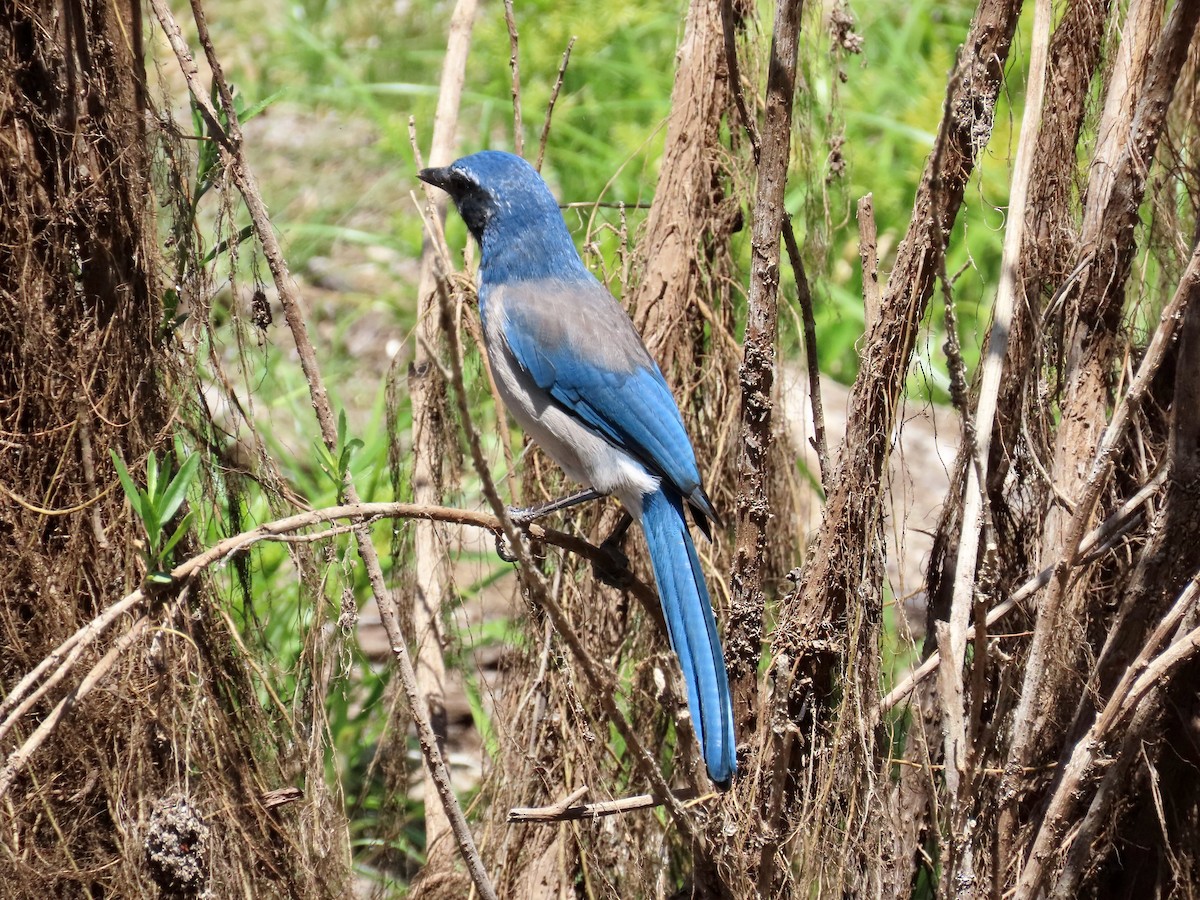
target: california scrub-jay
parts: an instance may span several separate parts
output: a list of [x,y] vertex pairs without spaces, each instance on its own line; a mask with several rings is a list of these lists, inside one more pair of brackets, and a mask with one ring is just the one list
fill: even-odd
[[734,731],[728,680],[711,603],[683,511],[686,502],[698,526],[707,533],[716,513],[702,488],[696,460],[678,408],[663,377],[621,306],[582,263],[554,198],[537,172],[524,160],[507,152],[485,151],[460,159],[448,167],[423,169],[418,178],[449,193],[480,247],[479,306],[490,365],[498,391],[520,425],[570,476],[600,494],[614,494],[643,527],[670,639],[686,680],[689,709],[711,780],[727,788],[736,770]]

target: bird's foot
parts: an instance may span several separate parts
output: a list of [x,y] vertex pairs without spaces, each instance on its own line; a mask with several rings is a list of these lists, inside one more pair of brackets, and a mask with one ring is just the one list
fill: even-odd
[[508,563],[517,563],[518,557],[506,534],[500,532],[495,535],[495,541],[496,551],[501,560]]
[[510,519],[518,528],[524,528],[546,514],[540,505],[526,507],[508,507],[507,512]]
[[590,488],[586,488],[573,494],[528,507],[508,507],[508,513],[511,520],[520,527],[524,527],[537,520],[557,511],[592,500],[602,498],[604,495]]

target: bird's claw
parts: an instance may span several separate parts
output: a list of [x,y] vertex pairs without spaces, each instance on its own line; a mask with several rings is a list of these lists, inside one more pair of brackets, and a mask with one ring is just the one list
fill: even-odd
[[507,536],[502,532],[496,534],[495,539],[496,551],[499,557],[504,561],[508,563],[516,563],[519,557],[512,546]]
[[[513,564],[519,562],[519,554],[517,550],[504,532],[500,532],[495,535],[496,552],[503,561]],[[543,546],[541,541],[529,533],[528,527],[529,523],[515,521],[519,541],[521,535],[528,539],[528,552],[535,558],[540,558],[543,552]]]

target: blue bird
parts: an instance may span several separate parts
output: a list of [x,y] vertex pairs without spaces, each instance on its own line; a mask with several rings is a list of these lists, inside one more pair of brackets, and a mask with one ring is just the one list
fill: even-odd
[[581,261],[552,193],[531,165],[508,152],[484,151],[460,159],[447,167],[422,169],[418,178],[447,192],[480,247],[479,304],[490,367],[499,393],[518,423],[573,479],[591,488],[580,497],[614,494],[643,527],[670,640],[684,674],[691,717],[711,780],[726,789],[736,771],[734,730],[727,672],[709,596],[685,517],[685,504],[706,535],[716,512],[702,488],[694,452],[669,387],[624,310]]

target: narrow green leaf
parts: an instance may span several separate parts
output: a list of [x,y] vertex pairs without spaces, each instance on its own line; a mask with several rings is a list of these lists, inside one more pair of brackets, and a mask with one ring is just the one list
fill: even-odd
[[347,430],[347,422],[344,408],[339,411],[337,430],[337,443],[338,447],[344,447]]
[[145,519],[142,500],[142,494],[132,479],[124,463],[114,450],[110,448],[110,455],[113,461],[119,480],[135,514],[141,519]]
[[186,496],[186,492],[194,480],[198,470],[200,458],[198,454],[192,453],[186,459],[164,492],[159,503],[160,520],[164,525],[175,515]]
[[158,462],[156,453],[152,451],[147,455],[146,467],[147,477],[145,493],[148,501],[147,513],[152,514],[158,511]]
[[272,104],[283,97],[287,92],[286,88],[277,91],[273,93],[242,111],[239,112],[239,120],[242,125],[259,115]]
[[169,558],[172,551],[181,539],[189,530],[194,519],[194,511],[189,511],[181,521],[178,527],[165,544],[159,556],[159,562],[165,565],[169,563]]

